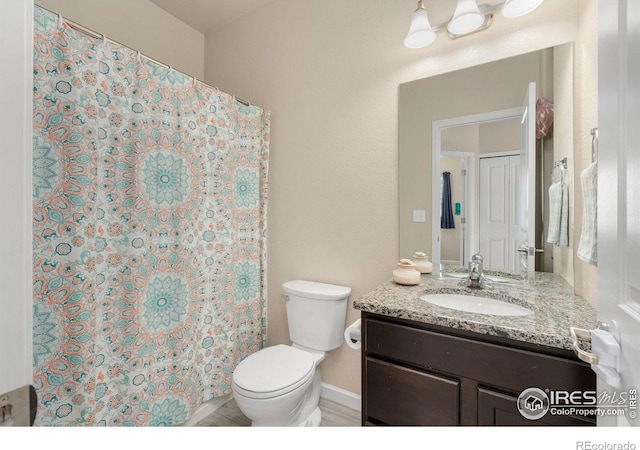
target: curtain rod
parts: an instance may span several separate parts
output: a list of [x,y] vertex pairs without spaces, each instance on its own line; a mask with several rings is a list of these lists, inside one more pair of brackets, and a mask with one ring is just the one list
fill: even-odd
[[[53,12],[46,8],[39,6],[41,8],[51,13],[58,16],[60,21],[63,21],[72,28],[92,38],[108,40],[118,45],[128,48],[131,47],[109,38],[104,35],[63,17],[61,14]],[[189,75],[182,71],[180,71],[165,63],[161,62],[142,53],[138,52],[140,56],[152,62],[171,70],[175,70],[180,73],[191,78],[196,82],[196,81],[207,87],[220,91],[220,89],[216,87],[197,79],[195,76]],[[233,95],[233,99],[246,106],[251,106],[251,103]]]

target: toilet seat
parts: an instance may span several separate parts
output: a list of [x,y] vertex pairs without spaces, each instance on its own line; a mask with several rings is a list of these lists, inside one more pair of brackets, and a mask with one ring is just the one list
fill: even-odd
[[244,396],[257,399],[276,397],[291,392],[311,379],[315,371],[315,363],[313,355],[308,352],[293,347],[280,344],[262,349],[246,358],[238,365],[233,374],[233,387],[235,392]]

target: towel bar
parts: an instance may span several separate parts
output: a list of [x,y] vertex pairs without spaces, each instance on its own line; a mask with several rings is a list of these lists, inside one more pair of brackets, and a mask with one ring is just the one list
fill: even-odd
[[[567,167],[567,159],[566,157],[561,160],[557,161],[554,162],[551,172],[551,177],[553,182],[553,177],[556,167],[560,167],[566,171]],[[564,176],[564,173],[565,172],[561,171],[561,180]]]

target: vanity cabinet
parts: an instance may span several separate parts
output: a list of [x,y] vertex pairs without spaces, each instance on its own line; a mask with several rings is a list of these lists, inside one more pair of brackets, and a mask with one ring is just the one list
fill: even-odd
[[403,426],[504,425],[526,426],[537,425],[595,425],[595,417],[547,415],[538,420],[528,420],[520,414],[517,408],[517,397],[527,388],[573,391],[595,390],[596,377],[590,367],[573,356],[571,351],[518,342],[514,340],[430,325],[366,312],[362,312],[362,425],[399,425]]

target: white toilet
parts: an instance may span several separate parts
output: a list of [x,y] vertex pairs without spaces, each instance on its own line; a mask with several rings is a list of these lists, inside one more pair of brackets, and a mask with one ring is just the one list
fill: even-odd
[[343,342],[348,298],[351,292],[351,288],[309,281],[297,280],[283,284],[285,295],[290,338],[293,342],[291,346],[277,345],[265,348],[245,358],[234,371],[232,381],[233,394],[239,408],[252,422],[252,426],[320,426],[321,414],[318,406],[321,387],[321,374],[319,366],[324,359],[326,352],[338,348]]

